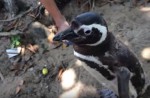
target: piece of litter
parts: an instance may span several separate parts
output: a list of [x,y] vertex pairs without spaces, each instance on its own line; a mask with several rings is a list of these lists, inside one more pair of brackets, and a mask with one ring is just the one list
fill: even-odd
[[15,48],[7,49],[6,52],[9,58],[11,58],[18,55],[21,51],[22,48],[20,47]]
[[18,55],[19,54],[7,54],[9,58],[11,58]]
[[15,48],[7,49],[6,52],[9,53],[16,54],[21,52],[21,47],[19,47]]

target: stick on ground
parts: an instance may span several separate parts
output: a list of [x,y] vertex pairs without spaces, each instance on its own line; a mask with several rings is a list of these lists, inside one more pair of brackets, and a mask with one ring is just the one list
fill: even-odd
[[4,36],[2,37],[7,36],[11,36],[16,35],[24,33],[23,32],[16,30],[15,31],[7,32],[0,32],[0,37],[1,37]]

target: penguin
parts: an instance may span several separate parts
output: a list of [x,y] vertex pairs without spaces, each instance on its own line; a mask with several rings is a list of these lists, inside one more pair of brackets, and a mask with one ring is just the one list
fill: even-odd
[[[104,82],[106,86],[111,84],[110,88],[111,87],[118,90],[126,88],[126,92],[128,93],[128,89],[126,86],[130,87],[129,88],[130,97],[132,98],[136,98],[142,94],[143,89],[145,85],[145,76],[144,71],[139,61],[132,51],[129,48],[113,35],[113,33],[108,30],[108,27],[106,22],[103,17],[99,14],[92,12],[87,12],[79,15],[74,18],[71,23],[69,28],[57,34],[56,35],[53,39],[55,41],[60,41],[67,40],[73,43],[73,47],[74,55],[80,60],[86,64],[86,67],[92,75],[93,76],[99,81],[103,80],[107,80]],[[129,76],[128,74],[118,75],[118,73],[121,73],[122,69],[125,73],[129,72],[130,76],[130,78],[124,78]],[[120,82],[117,84],[119,85],[116,85],[112,84],[112,80],[113,81],[114,81]],[[117,88],[120,87],[125,84],[127,84],[124,88]],[[117,94],[121,91],[115,91]],[[129,79],[129,85],[125,82],[128,82]],[[117,79],[117,77],[118,76],[121,78]],[[128,98],[126,97],[121,97],[124,98]],[[122,81],[121,83],[119,80]]]

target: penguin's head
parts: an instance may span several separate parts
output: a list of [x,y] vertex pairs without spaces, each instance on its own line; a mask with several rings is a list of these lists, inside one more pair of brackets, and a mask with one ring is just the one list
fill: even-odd
[[80,44],[84,45],[95,46],[102,43],[106,38],[107,36],[108,28],[107,30],[107,25],[105,21],[102,17],[102,16],[99,15],[95,13],[89,12],[87,12],[79,15],[75,18],[73,20],[70,25],[70,27],[66,30],[57,34],[54,38],[53,40],[55,41],[59,41],[66,40],[70,41],[75,44],[82,45]]

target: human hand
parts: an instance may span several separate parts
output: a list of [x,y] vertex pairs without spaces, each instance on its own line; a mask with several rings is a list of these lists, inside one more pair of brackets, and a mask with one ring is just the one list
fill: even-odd
[[65,21],[63,22],[57,26],[58,30],[57,33],[59,33],[67,29],[68,27],[69,29],[69,25],[67,21]]
[[[58,26],[58,29],[57,33],[59,33],[69,28],[69,25],[67,21],[63,22],[60,26],[59,28]],[[64,40],[63,43],[67,45],[65,46],[68,46],[72,44],[72,43],[66,40]]]
[[[59,33],[67,29],[68,27],[69,29],[69,25],[67,21],[63,21],[58,24],[56,24],[57,28],[57,31],[55,27],[52,27],[50,32],[51,32],[49,36],[48,37],[48,41],[52,44],[58,46],[56,45],[60,42],[57,42],[53,41],[53,36],[54,38],[55,34]],[[64,42],[68,47],[68,44],[69,46],[68,41],[64,41]]]

